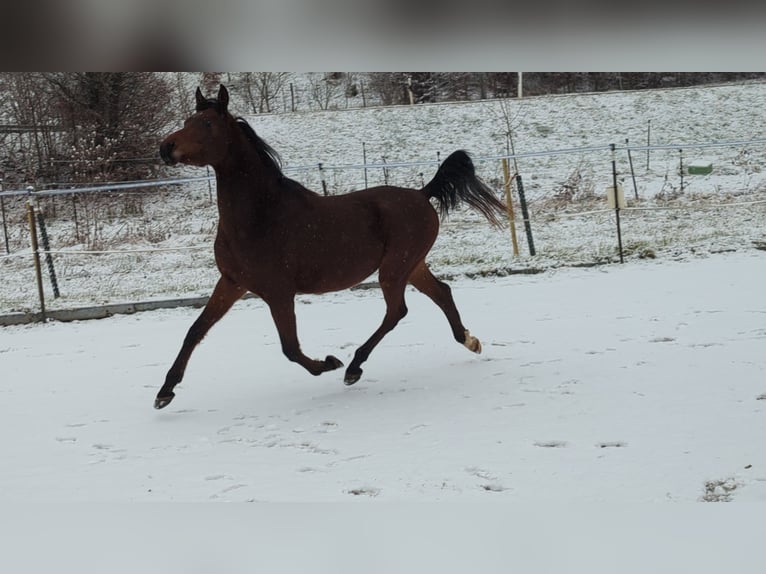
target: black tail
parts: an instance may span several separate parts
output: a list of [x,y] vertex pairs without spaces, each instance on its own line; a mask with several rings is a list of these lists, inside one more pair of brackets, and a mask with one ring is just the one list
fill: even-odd
[[465,202],[483,214],[491,224],[497,227],[502,227],[501,218],[506,214],[506,206],[495,195],[492,189],[484,183],[476,176],[474,165],[468,153],[462,150],[457,150],[447,157],[438,169],[434,177],[422,190],[429,198],[435,198],[439,205],[439,212],[443,218],[461,202]]

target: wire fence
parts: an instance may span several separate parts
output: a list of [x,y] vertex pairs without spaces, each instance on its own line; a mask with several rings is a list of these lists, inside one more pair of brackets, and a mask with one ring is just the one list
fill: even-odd
[[[766,227],[766,139],[640,146],[608,145],[474,157],[479,176],[510,201],[513,211],[508,232],[495,232],[475,213],[461,209],[445,222],[429,259],[435,272],[443,276],[501,275],[567,265],[585,266],[636,258],[668,258],[749,248],[763,244]],[[42,312],[93,306],[188,298],[196,301],[209,293],[218,276],[212,248],[216,230],[215,179],[208,175],[57,189],[29,188],[0,192],[3,234],[0,255],[0,314],[41,318]],[[286,174],[320,193],[335,195],[364,187],[391,185],[419,188],[429,181],[443,157],[439,154],[430,161],[390,162],[384,158],[359,164],[324,164],[285,167]]]

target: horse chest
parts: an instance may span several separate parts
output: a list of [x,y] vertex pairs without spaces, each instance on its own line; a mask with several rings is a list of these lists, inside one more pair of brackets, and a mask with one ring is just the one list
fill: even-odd
[[264,265],[268,268],[268,260],[258,256],[265,251],[256,246],[244,247],[239,242],[233,241],[219,231],[214,250],[216,263],[221,274],[233,279],[239,284],[252,290],[263,270]]

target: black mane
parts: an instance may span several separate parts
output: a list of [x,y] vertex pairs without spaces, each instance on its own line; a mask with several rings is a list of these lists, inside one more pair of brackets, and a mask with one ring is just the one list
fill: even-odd
[[267,165],[281,174],[282,172],[281,163],[281,159],[278,153],[260,137],[256,134],[252,127],[248,124],[246,120],[241,117],[236,118],[237,123],[247,138],[253,145],[256,149],[262,161]]

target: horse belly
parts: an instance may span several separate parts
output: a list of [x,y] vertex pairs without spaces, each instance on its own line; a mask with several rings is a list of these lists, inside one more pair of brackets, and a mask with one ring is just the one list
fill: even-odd
[[365,232],[354,235],[345,235],[341,237],[327,238],[312,246],[311,253],[298,267],[296,278],[296,287],[300,293],[323,293],[347,289],[360,283],[373,274],[379,267],[383,254],[383,243]]

